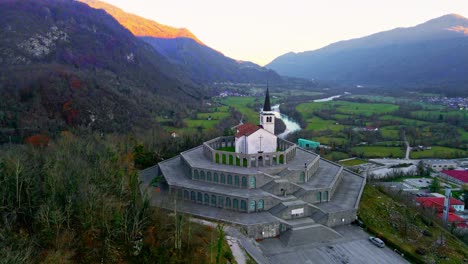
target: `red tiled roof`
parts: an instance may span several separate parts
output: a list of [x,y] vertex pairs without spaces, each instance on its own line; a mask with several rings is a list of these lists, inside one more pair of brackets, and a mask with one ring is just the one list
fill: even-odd
[[459,180],[465,183],[468,183],[468,171],[458,170],[443,170],[442,173],[443,173]]
[[[466,220],[461,217],[453,213],[449,213],[448,216],[448,222],[460,222],[464,223],[465,221]],[[443,215],[444,214],[440,213],[436,215],[440,218],[444,217],[443,216]]]
[[[441,212],[443,211],[444,203],[444,198],[442,197],[417,197],[416,200],[419,203],[424,207],[434,207],[437,211]],[[449,211],[454,211],[454,209],[451,205],[463,205],[464,203],[454,198],[450,198],[450,207]]]
[[244,136],[248,136],[252,134],[261,128],[262,128],[261,126],[252,124],[251,123],[247,123],[237,127],[237,132],[235,136],[236,138]]

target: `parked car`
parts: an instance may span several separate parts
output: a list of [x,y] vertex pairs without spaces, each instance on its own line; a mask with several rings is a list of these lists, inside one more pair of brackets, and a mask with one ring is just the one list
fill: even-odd
[[369,237],[369,240],[375,245],[381,248],[385,247],[385,243],[380,239],[375,237],[370,236],[372,237]]

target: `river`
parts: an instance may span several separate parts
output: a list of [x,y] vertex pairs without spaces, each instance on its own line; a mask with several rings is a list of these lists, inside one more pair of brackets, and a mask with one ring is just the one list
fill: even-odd
[[[281,138],[286,138],[288,135],[297,131],[301,130],[300,124],[286,115],[281,113],[279,107],[280,109],[280,104],[275,104],[277,105],[272,106],[272,109],[275,114],[275,117],[281,119],[284,123],[286,127],[285,131],[282,133],[277,136]],[[313,100],[313,102],[325,102],[333,100],[333,99],[341,97],[343,95],[336,95],[325,98]]]
[[334,95],[336,96],[332,96],[325,98],[313,100],[313,102],[325,102],[333,100],[333,99],[341,97],[343,95]]
[[274,113],[276,118],[281,119],[284,123],[286,127],[285,131],[278,135],[279,138],[286,138],[288,135],[301,129],[300,124],[295,121],[286,115],[281,113],[279,109],[280,105],[278,104],[273,106],[272,105],[272,110]]

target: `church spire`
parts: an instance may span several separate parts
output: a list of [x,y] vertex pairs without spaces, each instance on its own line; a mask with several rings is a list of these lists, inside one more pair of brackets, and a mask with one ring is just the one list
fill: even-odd
[[270,99],[269,94],[269,88],[267,83],[267,89],[265,97],[264,105],[263,107],[263,111],[271,111]]

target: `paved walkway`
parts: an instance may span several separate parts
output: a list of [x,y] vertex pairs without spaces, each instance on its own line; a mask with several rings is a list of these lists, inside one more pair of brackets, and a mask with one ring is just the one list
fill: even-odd
[[[246,257],[239,246],[239,245],[259,264],[268,264],[270,263],[258,246],[258,243],[254,240],[247,237],[243,234],[236,228],[232,226],[228,225],[223,228],[226,234],[226,239],[236,260],[238,264],[246,263]],[[190,221],[201,224],[213,227],[214,228],[218,225],[217,223],[201,219],[195,218],[191,218]]]
[[238,239],[238,240],[247,253],[259,264],[269,264],[271,263],[263,253],[261,249],[259,248],[258,243],[254,240],[247,237],[240,232],[237,228],[230,226],[228,226],[225,230],[227,234]]

